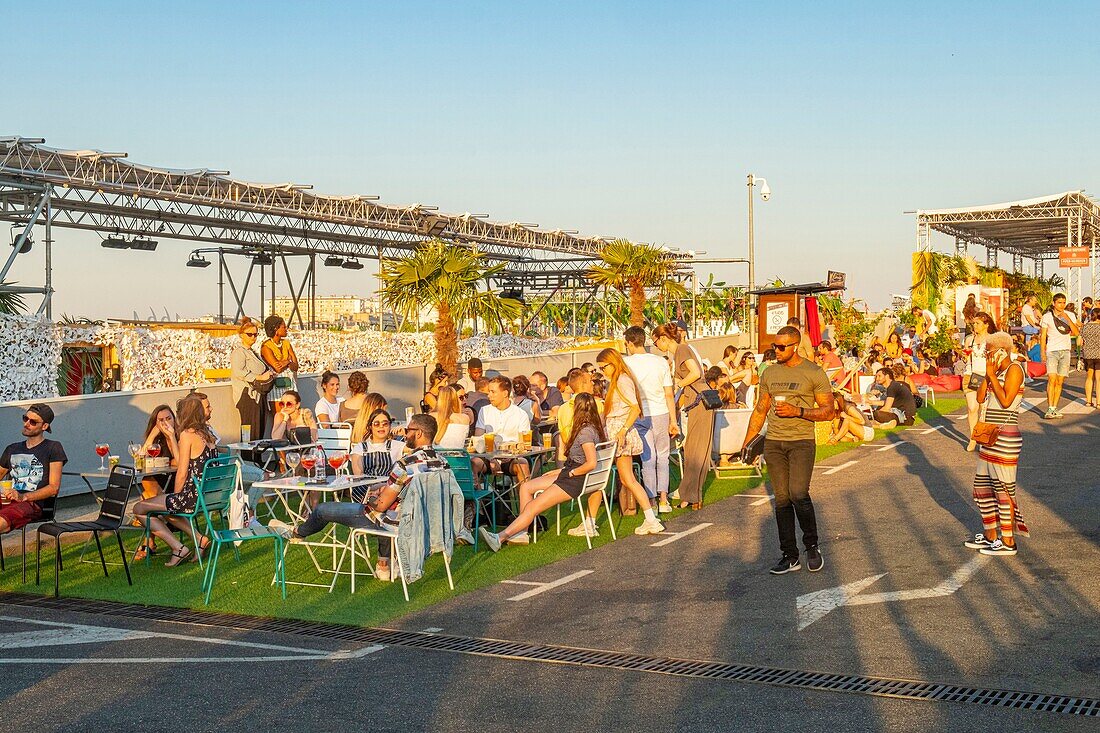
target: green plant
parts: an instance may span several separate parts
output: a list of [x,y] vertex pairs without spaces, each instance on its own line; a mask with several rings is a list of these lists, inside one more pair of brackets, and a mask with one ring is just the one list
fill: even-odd
[[662,297],[681,297],[685,292],[683,286],[672,278],[678,268],[678,262],[668,251],[652,245],[635,243],[622,239],[609,242],[600,253],[601,263],[590,267],[587,274],[588,279],[595,284],[629,295],[629,324],[636,326],[645,326],[646,288],[660,289]]
[[15,284],[5,281],[0,281],[0,314],[6,314],[15,315],[24,312],[26,308],[26,304],[22,294],[3,290],[3,286],[10,286]]
[[937,332],[932,335],[926,335],[920,347],[935,357],[940,357],[953,351],[958,345],[953,335],[956,330],[954,319],[944,317],[937,322]]
[[472,249],[435,240],[423,244],[407,258],[384,261],[377,276],[381,281],[380,295],[384,304],[405,315],[407,319],[425,307],[434,308],[438,316],[433,330],[436,347],[436,359],[449,373],[456,374],[458,357],[458,335],[454,321],[481,317],[491,328],[512,320],[522,314],[523,306],[518,300],[502,298],[494,292],[480,289],[478,285],[504,268],[504,264],[487,266],[483,254]]

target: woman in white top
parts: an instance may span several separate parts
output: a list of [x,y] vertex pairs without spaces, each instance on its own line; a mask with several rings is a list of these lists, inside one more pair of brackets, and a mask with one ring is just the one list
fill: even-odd
[[[363,440],[353,442],[351,454],[352,475],[383,478],[388,476],[395,462],[403,456],[406,445],[404,441],[391,438],[391,428],[392,418],[385,410],[377,409],[372,411],[367,420],[368,431]],[[365,487],[360,491],[353,489],[352,499],[361,503],[369,487]]]
[[755,399],[750,405],[749,396],[750,389],[759,383],[759,377],[755,357],[751,351],[746,351],[741,357],[736,367],[729,373],[731,382],[736,391],[737,402],[750,407],[754,405]]
[[597,366],[609,383],[604,406],[605,433],[608,439],[617,442],[616,459],[617,476],[625,490],[629,490],[644,513],[645,520],[634,532],[640,535],[664,532],[664,526],[657,518],[644,487],[638,482],[633,469],[633,457],[642,453],[643,443],[635,425],[636,420],[642,416],[640,392],[634,376],[618,351],[612,348],[606,348],[597,355]]
[[455,390],[451,387],[441,387],[438,392],[435,410],[431,414],[437,420],[438,429],[433,441],[434,445],[439,448],[456,450],[463,449],[471,427],[470,419],[465,413]]
[[[977,397],[977,387],[972,389],[969,385],[971,375],[975,375],[979,385],[984,382],[986,370],[986,340],[988,335],[997,331],[996,323],[988,313],[979,312],[971,322],[972,332],[964,342],[964,354],[966,358],[966,366],[962,381],[963,390],[967,405],[967,415],[969,428],[971,434],[978,421],[980,406]],[[966,451],[974,452],[977,445],[975,441],[970,440]]]
[[736,346],[732,345],[728,345],[724,350],[723,357],[716,365],[728,376],[733,374],[739,370],[738,364],[742,361],[738,357],[738,351]]
[[345,399],[337,396],[340,386],[340,377],[332,371],[325,370],[320,379],[321,395],[315,406],[314,414],[320,426],[326,428],[333,423],[340,422],[340,405]]

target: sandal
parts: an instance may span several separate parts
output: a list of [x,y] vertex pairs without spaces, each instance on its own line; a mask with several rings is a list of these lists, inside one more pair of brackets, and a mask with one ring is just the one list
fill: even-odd
[[172,552],[170,560],[165,563],[165,567],[177,567],[182,563],[192,554],[190,549],[185,544],[177,551]]
[[205,560],[212,543],[208,538],[205,544],[198,544],[197,551],[191,561],[197,561],[200,559]]
[[134,551],[133,562],[139,562],[144,560],[150,556],[156,555],[157,551],[155,544],[149,544],[143,543]]

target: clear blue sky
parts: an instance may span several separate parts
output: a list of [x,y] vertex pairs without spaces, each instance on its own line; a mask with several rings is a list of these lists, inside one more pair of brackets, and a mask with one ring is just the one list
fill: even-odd
[[[45,137],[52,146],[127,151],[134,161],[168,166],[223,168],[246,180],[312,183],[318,192],[378,194],[385,203],[426,203],[443,209],[698,249],[717,257],[744,257],[746,250],[746,173],[767,177],[773,200],[757,205],[757,280],[817,281],[830,269],[846,271],[851,292],[879,306],[906,289],[915,227],[905,210],[988,203],[1082,188],[1100,190],[1100,148],[1096,140],[1099,4],[1084,1],[1050,8],[1032,3],[321,3],[41,3],[23,12],[34,52],[4,98],[0,133]],[[152,305],[188,316],[216,310],[216,272],[183,268],[190,243],[165,242],[154,255],[103,251],[89,234],[58,230],[55,313],[123,317]],[[367,270],[357,275],[324,271],[319,293],[362,292],[374,288]],[[24,283],[39,282],[38,247],[34,259],[20,264],[15,276]],[[743,283],[744,266],[719,266],[717,275]]]

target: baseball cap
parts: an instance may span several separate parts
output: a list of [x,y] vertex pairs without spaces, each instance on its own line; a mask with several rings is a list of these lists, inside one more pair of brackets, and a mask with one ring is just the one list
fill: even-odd
[[689,330],[688,326],[685,320],[679,319],[672,321],[672,324],[676,326],[681,330],[685,331],[685,332]]
[[42,418],[43,422],[47,424],[46,431],[48,432],[52,432],[52,428],[48,426],[53,422],[55,415],[51,407],[44,403],[36,403],[27,408],[29,412],[33,412]]

